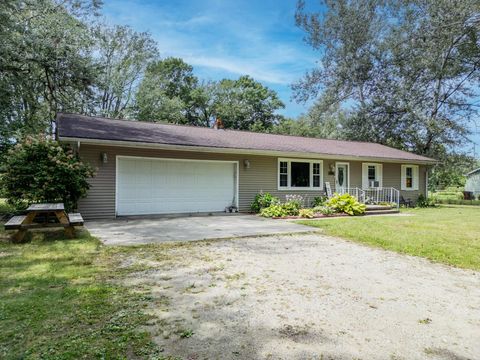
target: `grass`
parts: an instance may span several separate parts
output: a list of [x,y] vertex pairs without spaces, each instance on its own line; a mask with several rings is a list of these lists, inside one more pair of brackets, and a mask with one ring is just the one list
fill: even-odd
[[139,331],[151,319],[142,311],[148,300],[148,290],[144,292],[134,292],[119,284],[122,277],[127,274],[125,269],[117,267],[120,249],[103,247],[97,240],[84,233],[76,240],[64,240],[62,232],[50,232],[48,236],[36,235],[30,243],[14,245],[8,242],[5,232],[0,229],[0,359],[46,359],[113,358],[117,359],[161,357],[149,334],[146,330]]
[[480,208],[474,207],[436,207],[438,208],[414,209],[409,209],[401,211],[412,216],[398,217],[355,217],[315,220],[302,220],[296,222],[303,224],[320,228],[327,234],[386,249],[406,254],[424,257],[433,261],[469,269],[480,270]]

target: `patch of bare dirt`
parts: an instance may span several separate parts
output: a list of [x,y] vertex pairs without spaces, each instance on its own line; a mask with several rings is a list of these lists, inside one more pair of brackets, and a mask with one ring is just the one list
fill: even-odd
[[131,287],[147,287],[151,290],[149,311],[157,318],[149,328],[164,353],[186,359],[477,359],[480,355],[480,273],[431,263],[426,260],[375,249],[320,235],[277,236],[192,243],[186,246],[149,247],[147,251],[132,254],[130,260],[125,260],[124,266],[148,265],[145,270],[134,273],[127,281]]

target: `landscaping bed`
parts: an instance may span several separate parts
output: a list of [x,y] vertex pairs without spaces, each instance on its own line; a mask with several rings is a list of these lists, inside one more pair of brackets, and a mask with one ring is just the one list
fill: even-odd
[[[350,215],[342,213],[338,213],[336,214],[328,215],[318,214],[312,215],[314,216],[309,219],[319,219],[341,217],[347,217]],[[271,218],[276,220],[279,219],[305,219],[305,218],[298,215],[296,216],[290,215],[292,216],[278,217],[273,217]]]

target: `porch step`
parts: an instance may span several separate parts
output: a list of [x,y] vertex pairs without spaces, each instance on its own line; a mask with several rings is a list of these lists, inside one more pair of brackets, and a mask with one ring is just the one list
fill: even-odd
[[390,206],[386,205],[366,205],[366,211],[373,211],[388,210],[395,209]]
[[365,215],[377,215],[394,214],[399,213],[400,211],[396,209],[388,208],[390,209],[382,210],[366,210]]

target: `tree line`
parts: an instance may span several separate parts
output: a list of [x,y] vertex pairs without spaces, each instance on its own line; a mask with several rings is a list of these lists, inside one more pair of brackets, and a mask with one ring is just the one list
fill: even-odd
[[296,119],[283,117],[277,112],[285,106],[276,92],[247,75],[234,79],[210,81],[197,78],[191,65],[178,58],[162,58],[151,35],[122,25],[110,26],[102,22],[100,0],[4,0],[0,7],[0,156],[19,140],[31,134],[54,132],[55,114],[60,111],[144,121],[159,121],[210,127],[216,118],[221,118],[226,128],[306,136],[377,142],[442,160],[432,176],[432,183],[442,186],[461,182],[462,174],[473,165],[474,159],[461,152],[469,138],[468,124],[478,116],[480,68],[480,3],[475,0],[399,0],[326,0],[323,11],[315,12],[303,0],[297,3],[295,22],[306,32],[305,41],[318,51],[319,65],[292,86],[294,98],[300,102],[315,99],[314,105]]

